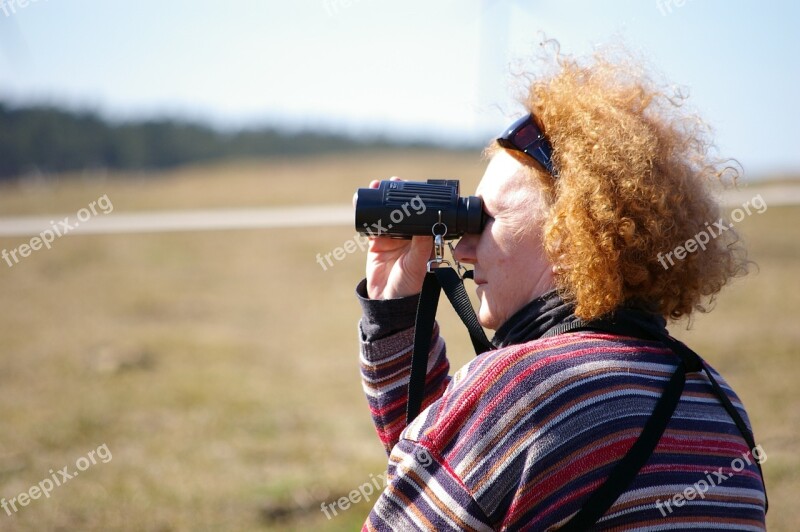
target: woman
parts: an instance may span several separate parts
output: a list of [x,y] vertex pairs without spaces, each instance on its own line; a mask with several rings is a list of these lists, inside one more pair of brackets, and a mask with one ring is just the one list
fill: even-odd
[[710,145],[700,122],[681,114],[680,102],[663,93],[629,64],[615,64],[599,56],[587,62],[561,58],[553,75],[533,81],[525,104],[529,113],[487,150],[491,160],[477,191],[489,219],[481,235],[465,235],[454,250],[457,261],[473,265],[482,326],[496,331],[493,342],[498,349],[481,355],[450,378],[444,342],[434,328],[422,413],[407,427],[404,414],[416,308],[432,240],[416,236],[411,242],[377,237],[370,241],[366,278],[356,289],[364,311],[360,326],[363,383],[379,436],[389,454],[388,484],[365,524],[366,529],[428,530],[557,529],[763,529],[766,497],[759,465],[767,455],[753,443],[744,407],[722,378],[666,333],[666,321],[690,316],[747,266],[731,229],[694,252],[673,253],[721,217],[708,189],[709,181],[722,178],[729,169],[706,154]]

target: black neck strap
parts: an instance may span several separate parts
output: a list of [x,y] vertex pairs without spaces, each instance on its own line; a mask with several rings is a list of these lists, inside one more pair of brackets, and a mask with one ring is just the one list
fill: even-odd
[[421,411],[425,393],[425,386],[429,353],[436,313],[441,289],[443,289],[449,300],[468,330],[476,355],[494,348],[479,323],[461,279],[451,267],[439,267],[426,274],[418,303],[416,319],[410,378],[408,386],[408,396],[406,420],[409,425]]

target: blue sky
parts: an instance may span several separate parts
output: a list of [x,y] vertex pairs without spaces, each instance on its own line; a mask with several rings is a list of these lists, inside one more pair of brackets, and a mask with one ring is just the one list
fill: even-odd
[[669,80],[689,90],[692,104],[715,128],[721,154],[738,158],[752,178],[771,172],[800,171],[797,127],[800,115],[794,96],[800,83],[800,37],[795,27],[800,20],[800,6],[791,1],[697,0],[611,0],[603,2],[554,0],[302,0],[297,1],[217,0],[29,0],[0,0],[0,97],[16,102],[48,102],[99,110],[115,119],[158,115],[185,116],[227,127],[273,124],[294,128],[320,127],[360,134],[378,134],[459,142],[484,142],[520,111],[514,100],[514,78],[509,73],[527,63],[537,48],[541,33],[558,40],[566,53],[585,54],[596,46],[621,39]]

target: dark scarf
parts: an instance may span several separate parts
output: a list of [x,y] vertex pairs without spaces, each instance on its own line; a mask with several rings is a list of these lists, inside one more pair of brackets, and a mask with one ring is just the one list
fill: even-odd
[[[552,290],[524,306],[498,328],[492,341],[497,348],[523,343],[537,339],[556,327],[579,321],[574,314],[574,305],[563,301],[556,290]],[[616,310],[602,321],[624,335],[654,339],[666,334],[666,321],[662,316],[645,310],[643,305],[627,305]]]

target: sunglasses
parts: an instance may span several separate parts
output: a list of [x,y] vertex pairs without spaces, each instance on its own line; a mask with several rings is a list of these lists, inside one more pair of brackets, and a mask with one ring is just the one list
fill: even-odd
[[552,147],[536,123],[532,114],[528,114],[512,124],[501,137],[497,138],[498,144],[504,148],[517,151],[524,153],[542,165],[549,173],[555,177],[555,173],[552,161]]

